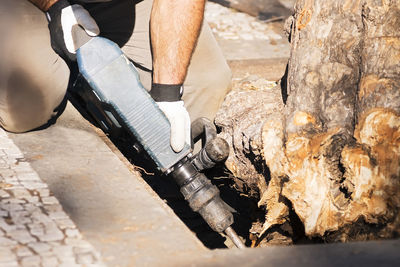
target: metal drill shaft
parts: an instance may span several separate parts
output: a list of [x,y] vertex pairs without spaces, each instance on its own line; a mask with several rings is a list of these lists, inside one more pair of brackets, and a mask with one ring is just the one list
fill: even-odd
[[197,171],[191,161],[187,161],[175,168],[172,172],[172,176],[179,186],[182,193],[192,210],[199,213],[211,228],[215,231],[221,233],[228,227],[233,224],[233,219],[232,210],[220,197],[218,188],[210,182],[204,174]]
[[227,235],[237,247],[241,249],[245,247],[241,240],[231,226],[233,223],[233,217],[231,208],[220,198],[218,188],[214,185],[205,177],[203,173],[199,173],[195,168],[189,160],[171,173],[180,187],[183,195],[188,202],[193,211],[198,212],[213,230],[220,233],[224,231]]
[[230,238],[237,248],[242,249],[246,248],[245,246],[234,230],[233,231],[232,227],[227,227],[229,228],[225,229],[225,234]]

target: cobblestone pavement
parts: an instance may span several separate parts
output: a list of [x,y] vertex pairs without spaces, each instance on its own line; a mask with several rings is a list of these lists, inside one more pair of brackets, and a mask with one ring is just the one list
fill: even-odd
[[59,202],[49,191],[48,187],[31,167],[29,162],[26,162],[23,155],[16,145],[8,138],[4,130],[0,129],[0,267],[11,266],[103,266],[99,255],[88,242],[83,239],[79,231],[62,208]]
[[245,13],[237,11],[231,8],[224,7],[216,3],[207,2],[205,13],[205,17],[213,32],[218,38],[228,40],[242,40],[246,41],[253,40],[281,40],[282,36],[276,32],[271,24],[261,21],[255,17],[249,15]]
[[263,59],[282,58],[287,59],[290,53],[290,49],[287,37],[284,30],[284,20],[274,21],[263,21],[252,16],[234,9],[225,7],[213,2],[207,2],[205,13],[205,18],[218,42],[224,55],[228,62],[232,61],[257,60]]
[[[284,21],[270,22],[260,20],[255,17],[231,8],[225,7],[219,4],[211,2],[207,2],[205,12],[205,17],[217,40],[231,68],[233,76],[232,90],[258,90],[272,87],[277,85],[274,81],[278,80],[283,76],[289,52],[289,45],[283,30]],[[294,0],[287,0],[288,7]]]

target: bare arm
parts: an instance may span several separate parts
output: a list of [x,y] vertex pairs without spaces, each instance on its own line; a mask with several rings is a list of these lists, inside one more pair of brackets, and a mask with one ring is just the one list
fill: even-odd
[[153,5],[150,24],[151,30],[151,37],[153,57],[153,82],[163,84],[182,84],[185,78],[190,59],[198,37],[203,19],[205,0],[154,0]]
[[40,9],[43,11],[47,11],[52,5],[58,1],[59,0],[28,0],[31,2],[35,5]]

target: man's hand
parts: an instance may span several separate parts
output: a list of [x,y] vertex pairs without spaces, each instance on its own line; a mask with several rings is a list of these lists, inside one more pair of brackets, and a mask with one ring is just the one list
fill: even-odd
[[100,32],[100,31],[96,23],[87,10],[80,5],[70,5],[67,0],[59,0],[49,8],[46,14],[49,22],[49,27],[51,38],[51,44],[54,51],[60,55],[63,59],[75,60],[76,50],[80,47],[76,47],[76,43],[74,41],[73,31],[78,27],[82,27],[89,36],[97,36]]
[[171,138],[170,142],[173,150],[178,153],[184,148],[185,144],[191,145],[191,126],[189,114],[184,106],[184,102],[180,99],[183,93],[183,89],[182,85],[178,85],[156,84],[153,83],[150,93],[153,99],[154,99],[169,121],[171,125]]
[[173,150],[178,153],[184,148],[185,144],[191,144],[190,117],[185,107],[183,101],[176,101],[174,102],[156,102],[165,115],[169,121],[171,125],[171,138],[170,142]]

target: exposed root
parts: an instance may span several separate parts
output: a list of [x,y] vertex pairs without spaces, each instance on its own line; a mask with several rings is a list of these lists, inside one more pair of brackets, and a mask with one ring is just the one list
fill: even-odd
[[[279,172],[274,172],[271,168],[272,178],[267,191],[262,195],[260,203],[265,204],[267,208],[267,217],[262,234],[272,226],[285,220],[287,215],[280,206],[279,193],[291,201],[296,213],[304,224],[306,236],[323,236],[341,232],[349,239],[359,239],[355,235],[357,231],[347,229],[359,227],[352,224],[363,218],[364,223],[385,229],[369,237],[391,237],[400,230],[398,223],[400,204],[400,117],[392,111],[385,109],[378,109],[370,112],[361,120],[356,129],[355,136],[357,143],[348,142],[349,138],[341,138],[336,129],[328,133],[315,135],[310,138],[296,135],[289,136],[285,148],[280,147],[285,152],[285,158],[280,160]],[[282,169],[289,177],[287,182],[279,182],[279,178],[274,178],[274,174],[282,175]],[[267,154],[266,159],[272,160],[283,156],[279,152],[277,158]],[[263,136],[270,136],[271,129],[267,129],[267,133]],[[268,161],[268,166],[275,166]],[[266,143],[270,144],[270,138]]]

